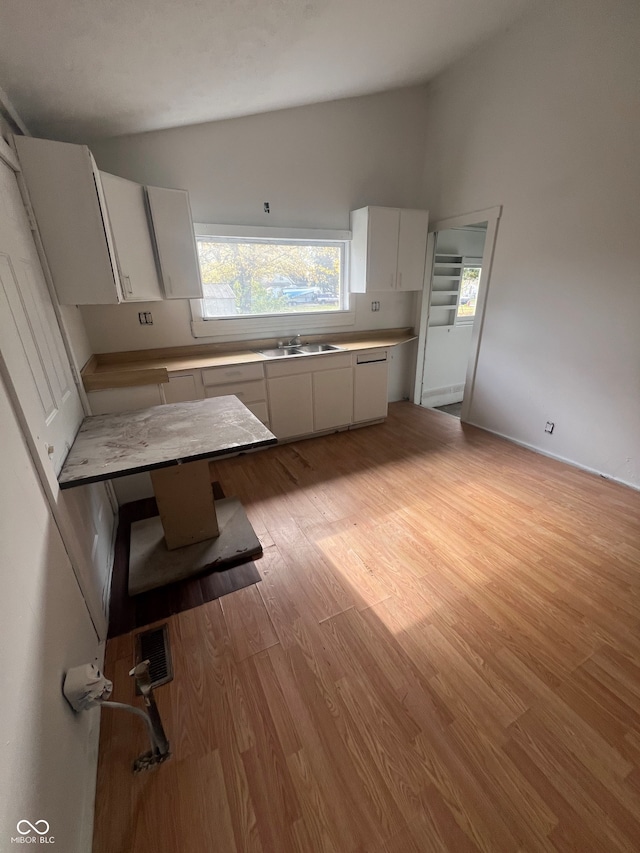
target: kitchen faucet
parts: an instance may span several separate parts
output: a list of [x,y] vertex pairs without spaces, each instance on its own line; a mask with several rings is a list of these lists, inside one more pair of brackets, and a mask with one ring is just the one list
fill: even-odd
[[287,341],[281,339],[277,341],[277,345],[279,348],[283,347],[294,346],[298,346],[302,343],[300,334],[299,333]]

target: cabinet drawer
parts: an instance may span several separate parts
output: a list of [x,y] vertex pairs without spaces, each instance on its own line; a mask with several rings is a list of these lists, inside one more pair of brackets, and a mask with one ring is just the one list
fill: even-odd
[[342,368],[351,366],[351,353],[345,352],[323,356],[314,355],[303,357],[294,357],[281,359],[276,363],[269,363],[266,367],[268,377],[281,377],[313,372],[322,370]]
[[225,385],[218,385],[205,387],[205,395],[207,398],[228,395],[235,395],[245,404],[252,402],[266,400],[266,382],[262,379],[257,381],[232,383]]
[[202,370],[202,378],[205,386],[212,386],[252,380],[260,380],[264,379],[263,365],[260,363],[249,363],[245,364],[230,365],[222,367],[206,368]]

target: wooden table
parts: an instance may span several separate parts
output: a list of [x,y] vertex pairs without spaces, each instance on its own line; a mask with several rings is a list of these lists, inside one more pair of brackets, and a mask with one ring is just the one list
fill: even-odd
[[58,477],[60,488],[64,489],[147,471],[151,474],[159,515],[132,524],[129,573],[129,594],[133,595],[189,577],[212,567],[219,569],[261,553],[262,548],[238,498],[214,501],[207,460],[223,455],[275,444],[277,439],[234,395],[198,401],[162,405],[136,411],[88,417],[84,420]]

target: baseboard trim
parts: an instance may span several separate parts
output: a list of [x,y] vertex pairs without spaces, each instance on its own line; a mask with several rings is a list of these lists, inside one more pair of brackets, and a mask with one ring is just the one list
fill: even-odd
[[465,383],[428,389],[423,392],[421,399],[421,405],[426,408],[434,408],[459,402],[463,400],[464,395]]
[[598,476],[609,481],[622,485],[636,491],[640,491],[640,484],[636,484],[622,478],[608,474],[600,470],[577,462],[567,457],[555,454],[528,442],[523,441],[504,433],[488,428],[483,425],[470,420],[465,420],[464,422],[524,448],[534,452],[584,471]]

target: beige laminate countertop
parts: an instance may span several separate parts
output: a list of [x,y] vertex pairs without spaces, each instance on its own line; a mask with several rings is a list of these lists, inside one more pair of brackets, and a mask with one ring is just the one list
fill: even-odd
[[[81,374],[85,391],[92,391],[169,382],[169,373],[204,368],[273,361],[255,350],[276,346],[274,339],[268,339],[234,344],[202,345],[98,354],[92,356],[83,369]],[[396,346],[415,339],[412,329],[405,328],[348,334],[318,335],[302,336],[307,343],[322,342],[334,344],[349,352]],[[317,357],[309,354],[308,358]]]

